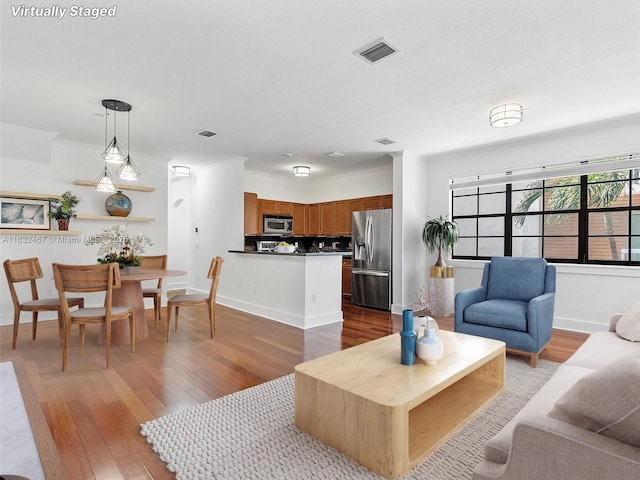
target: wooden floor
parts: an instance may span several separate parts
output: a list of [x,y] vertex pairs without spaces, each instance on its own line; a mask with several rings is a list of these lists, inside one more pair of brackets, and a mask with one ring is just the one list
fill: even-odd
[[[170,343],[165,342],[164,324],[154,327],[152,310],[147,310],[150,337],[137,344],[136,353],[131,353],[128,346],[112,348],[111,369],[106,370],[104,347],[97,346],[98,326],[87,326],[87,343],[84,356],[78,354],[78,331],[74,329],[68,371],[61,373],[62,350],[59,345],[57,321],[40,322],[37,340],[31,341],[31,324],[21,324],[16,351],[11,349],[11,326],[0,327],[0,362],[20,358],[24,365],[60,454],[67,479],[169,479],[175,477],[156,456],[140,433],[141,423],[292,373],[295,364],[400,331],[402,316],[353,306],[350,302],[343,302],[344,323],[315,328],[305,331],[218,305],[217,328],[213,341],[209,336],[206,306],[181,309],[180,330],[172,333]],[[586,340],[586,335],[554,330],[553,339],[540,358],[563,362]],[[452,318],[438,318],[439,328],[452,330]]]

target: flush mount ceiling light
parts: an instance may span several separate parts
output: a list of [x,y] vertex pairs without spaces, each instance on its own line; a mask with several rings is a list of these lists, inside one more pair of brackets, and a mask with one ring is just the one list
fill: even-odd
[[[102,156],[106,162],[119,164],[124,162],[126,158],[126,153],[117,139],[117,112],[130,112],[132,107],[128,103],[117,100],[107,99],[102,100],[102,104],[105,108],[105,149]],[[107,146],[108,135],[107,130],[108,118],[109,114],[106,110],[110,110],[114,111],[113,118],[114,116],[113,139]]]
[[521,122],[523,118],[523,106],[518,103],[507,103],[498,105],[491,108],[489,114],[489,122],[492,127],[501,128],[512,126]]
[[190,174],[190,167],[186,166],[178,165],[172,167],[172,175],[175,176],[189,176]]
[[293,169],[293,174],[294,176],[305,177],[310,176],[310,167],[306,166],[294,166]]

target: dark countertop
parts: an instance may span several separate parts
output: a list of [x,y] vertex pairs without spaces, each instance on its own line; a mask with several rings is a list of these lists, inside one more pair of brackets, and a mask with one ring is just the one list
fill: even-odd
[[230,253],[252,254],[257,255],[289,256],[334,256],[338,255],[343,256],[347,256],[351,257],[353,252],[349,251],[340,251],[318,252],[301,252],[289,253],[267,252],[252,251],[238,250],[229,250]]

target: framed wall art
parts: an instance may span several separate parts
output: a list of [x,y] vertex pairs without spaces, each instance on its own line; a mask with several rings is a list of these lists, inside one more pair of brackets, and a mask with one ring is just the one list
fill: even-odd
[[50,230],[50,220],[48,215],[49,209],[49,203],[48,199],[33,199],[4,197],[0,197],[0,228],[27,229],[33,229]]

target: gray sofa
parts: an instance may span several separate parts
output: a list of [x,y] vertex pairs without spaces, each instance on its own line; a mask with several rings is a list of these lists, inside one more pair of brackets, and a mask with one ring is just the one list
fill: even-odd
[[[599,370],[606,373],[613,367],[631,357],[634,363],[632,375],[636,375],[637,364],[636,354],[640,354],[640,343],[622,339],[616,332],[616,323],[622,315],[615,315],[611,320],[610,331],[591,334],[585,343],[564,364],[560,365],[552,377],[515,417],[494,437],[485,446],[484,460],[474,471],[473,480],[515,479],[581,479],[640,479],[640,451],[639,447],[567,422],[558,420],[556,403],[579,380]],[[640,433],[640,416],[636,409],[635,413],[626,419],[633,421],[631,428]],[[597,408],[607,409],[609,405],[587,399],[592,409],[597,402]],[[640,386],[635,379],[631,387],[636,392],[640,392]],[[637,403],[637,394],[628,395],[628,389],[625,398],[633,397]],[[610,394],[611,403],[615,402],[615,394]],[[609,369],[600,369],[610,364]],[[581,397],[590,397],[582,392]],[[557,418],[550,418],[549,413]]]

